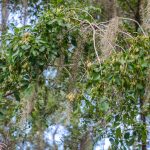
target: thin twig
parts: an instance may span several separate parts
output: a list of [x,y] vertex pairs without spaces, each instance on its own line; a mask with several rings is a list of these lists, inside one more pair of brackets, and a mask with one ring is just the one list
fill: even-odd
[[141,26],[136,20],[129,18],[119,17],[120,19],[132,21],[136,23],[139,27],[144,35],[145,37],[146,35],[146,34]]

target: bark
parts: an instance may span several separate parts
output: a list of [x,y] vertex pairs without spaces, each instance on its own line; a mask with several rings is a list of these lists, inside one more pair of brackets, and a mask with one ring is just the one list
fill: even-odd
[[[136,13],[135,16],[135,20],[141,25],[142,22],[140,10],[141,4],[142,1],[140,0],[138,0],[137,5]],[[138,30],[139,26],[136,22],[135,25],[136,33]]]
[[[140,16],[136,19],[140,19],[138,20],[137,20],[142,26],[145,30],[146,31],[148,31],[150,28],[150,19],[149,21],[150,17],[150,7],[149,9],[150,4],[150,0],[138,0],[138,13],[136,13]],[[142,98],[140,98],[140,102],[141,118],[142,124],[146,127],[147,125],[146,120],[146,116],[143,112],[143,106],[145,105],[144,103],[144,99]],[[146,150],[147,148],[147,141],[145,138],[145,141],[142,141],[142,150]],[[146,93],[147,88],[145,90]],[[147,86],[145,87],[149,86],[148,85],[147,83]]]
[[144,30],[149,32],[150,30],[150,0],[142,0],[141,6],[140,10],[141,8],[142,22],[142,26],[144,29]]
[[80,142],[80,145],[79,150],[93,150],[93,145],[91,137],[89,132],[86,132],[83,136]]
[[28,4],[28,0],[22,0],[23,8],[23,24],[25,27],[27,20],[27,12]]
[[1,12],[2,10],[1,15],[2,20],[1,27],[2,34],[6,31],[7,27],[8,11],[7,6],[8,6],[8,2],[10,1],[7,0],[2,0],[2,5]]
[[53,140],[53,150],[58,150],[58,149],[57,145],[55,141],[55,137],[57,133],[58,128],[60,127],[58,126],[57,126],[52,136]]
[[36,135],[36,139],[37,145],[36,149],[38,150],[42,150],[45,149],[45,144],[43,138],[43,130],[40,130],[40,128]]
[[[117,16],[118,15],[117,4],[117,0],[100,0],[99,2],[102,6],[104,10],[104,19],[105,17],[108,21],[109,20]],[[98,4],[98,1],[97,2]]]
[[[146,126],[146,117],[142,111],[143,107],[143,103],[144,105],[143,100],[144,99],[140,98],[140,104],[141,116],[141,120],[143,125]],[[141,141],[142,145],[142,150],[146,150],[146,139],[145,141]]]

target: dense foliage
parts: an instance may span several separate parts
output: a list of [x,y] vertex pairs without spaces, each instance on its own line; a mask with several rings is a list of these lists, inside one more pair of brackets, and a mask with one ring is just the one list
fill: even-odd
[[[98,8],[94,7],[96,2],[91,5],[87,2],[86,4],[79,1],[67,1],[59,0],[46,4],[42,1],[40,4],[44,3],[37,17],[37,12],[31,11],[31,15],[35,14],[35,18],[31,18],[31,25],[25,25],[19,28],[12,24],[9,29],[2,34],[1,50],[0,57],[0,138],[1,142],[5,143],[8,149],[24,148],[28,144],[30,149],[59,149],[59,145],[55,141],[55,135],[60,125],[66,129],[67,133],[64,137],[62,142],[65,149],[78,150],[92,150],[98,141],[104,138],[108,138],[111,143],[110,149],[130,149],[130,147],[145,150],[148,137],[148,123],[150,107],[149,102],[150,98],[149,91],[150,69],[149,65],[150,61],[150,40],[149,33],[141,27],[139,20],[135,20],[138,14],[131,15],[133,19],[114,16],[114,18],[106,22],[99,22],[106,19],[102,12],[106,7]],[[123,1],[119,0],[118,3],[121,9],[125,11],[125,15],[132,7],[135,8],[135,13],[139,11],[136,7],[137,5],[136,1],[132,1],[131,6]],[[51,125],[55,125],[56,129],[53,134],[53,143],[51,144],[44,137],[46,131]],[[31,1],[30,9],[34,6]]]
[[[149,65],[150,61],[149,54],[149,50],[150,44],[149,46],[150,39],[145,37],[140,36],[130,41],[131,47],[127,50],[114,54],[107,60],[101,65],[97,64],[93,64],[89,69],[89,73],[87,82],[85,88],[85,93],[90,96],[91,102],[90,104],[88,99],[85,96],[86,105],[84,106],[86,113],[83,113],[85,119],[90,120],[88,119],[98,122],[99,118],[103,118],[99,124],[102,128],[101,132],[105,134],[111,138],[111,142],[114,143],[114,149],[116,149],[121,142],[121,147],[125,148],[124,142],[129,146],[133,144],[137,137],[137,134],[144,142],[147,134],[145,128],[147,127],[141,121],[137,121],[137,117],[139,113],[145,114],[149,111],[146,104],[147,99],[147,95],[145,95],[145,88],[148,81],[149,71]],[[139,110],[139,104],[141,101],[145,104]],[[131,134],[130,130],[134,131]]]

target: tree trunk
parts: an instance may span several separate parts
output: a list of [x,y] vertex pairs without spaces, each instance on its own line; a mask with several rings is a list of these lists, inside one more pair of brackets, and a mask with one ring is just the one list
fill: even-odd
[[150,30],[150,0],[142,0],[141,7],[142,22],[142,26],[144,29],[144,30],[149,32]]
[[[138,0],[138,11],[137,9],[138,13],[137,14],[139,15],[138,19],[140,20],[137,20],[142,26],[145,30],[146,31],[150,30],[150,0]],[[140,99],[140,103],[141,119],[142,123],[146,128],[147,124],[146,121],[146,117],[144,113],[143,114],[143,109],[144,101],[141,97]],[[142,150],[146,150],[147,145],[146,141],[147,142],[145,138],[145,141],[142,141]]]
[[99,2],[102,6],[104,9],[104,15],[107,19],[108,20],[109,20],[117,16],[118,15],[117,12],[117,0],[100,0]]
[[58,150],[58,147],[55,141],[55,137],[57,133],[57,131],[59,127],[58,125],[57,125],[55,130],[52,136],[53,140],[53,150]]
[[7,24],[8,14],[8,9],[7,11],[8,2],[10,1],[6,0],[2,0],[2,5],[1,12],[2,10],[1,15],[2,21],[1,28],[2,34],[5,33],[5,32],[7,28]]
[[[135,20],[141,25],[142,21],[141,16],[142,18],[140,11],[141,11],[140,6],[141,8],[141,2],[143,1],[139,0],[137,2],[137,7],[135,16]],[[139,26],[136,22],[135,24],[135,29],[137,33]]]
[[[140,104],[141,118],[142,123],[146,128],[146,118],[142,111],[143,107],[143,100],[144,99],[140,98]],[[146,150],[146,138],[145,141],[141,140],[142,146],[142,150]]]
[[[138,0],[137,6],[136,17],[135,15],[135,19],[141,26],[145,21],[144,17],[145,15],[145,6],[146,0]],[[142,124],[146,127],[146,117],[144,113],[142,112],[144,103],[142,98],[140,98],[140,106],[141,116],[141,120]],[[141,143],[142,141],[142,150],[146,150],[147,149],[146,146],[147,148],[146,143],[146,138],[144,142],[142,139]],[[136,23],[136,32],[138,30],[138,26]]]
[[28,0],[22,0],[23,8],[23,24],[25,27],[27,20],[27,12],[28,4]]
[[80,142],[80,145],[79,150],[93,150],[93,145],[92,140],[90,136],[90,133],[87,131],[83,136]]

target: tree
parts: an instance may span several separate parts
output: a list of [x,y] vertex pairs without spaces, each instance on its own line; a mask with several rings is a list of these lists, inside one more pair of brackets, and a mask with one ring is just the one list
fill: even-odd
[[[89,5],[91,2],[84,3],[77,1],[66,1],[61,0],[57,1],[52,1],[46,6],[47,2],[39,1],[43,10],[38,17],[35,12],[40,8],[33,9],[33,11],[27,12],[37,4],[24,1],[24,26],[19,28],[14,25],[11,29],[11,34],[9,31],[3,34],[3,43],[1,47],[5,53],[0,53],[0,91],[1,97],[0,110],[0,130],[2,142],[6,143],[8,149],[13,149],[17,146],[23,148],[29,142],[33,149],[55,148],[60,147],[56,144],[55,137],[58,127],[53,134],[53,143],[50,145],[45,139],[44,135],[48,126],[62,124],[68,132],[63,141],[65,149],[78,149],[78,147],[82,150],[93,149],[95,143],[102,138],[108,137],[112,145],[112,149],[127,149],[135,144],[139,142],[138,148],[145,150],[147,137],[146,118],[149,114],[149,96],[146,95],[149,90],[149,52],[150,42],[149,33],[141,27],[143,21],[140,14],[141,1],[131,1],[130,5],[127,1],[113,1],[113,9],[114,15],[105,17],[105,14],[111,6],[109,1],[101,3],[105,11],[101,14],[101,9]],[[36,19],[29,25],[25,25],[27,19],[27,15],[34,14]],[[132,18],[117,17],[121,15],[129,16]],[[93,6],[99,2],[92,2]],[[103,19],[105,22],[100,21],[101,16]],[[139,114],[141,119],[136,119]],[[100,15],[100,18],[95,16]],[[19,5],[16,1],[16,5]],[[118,11],[118,5],[120,10]]]

